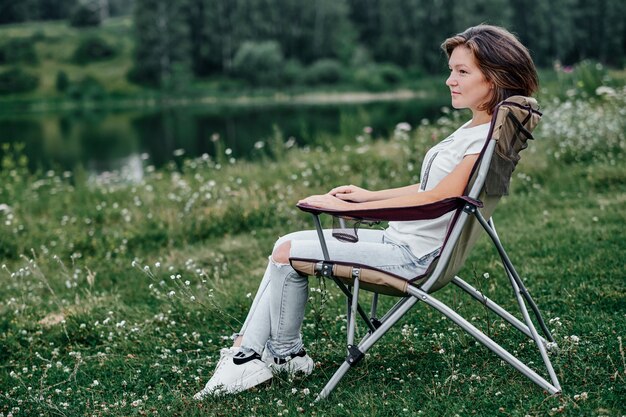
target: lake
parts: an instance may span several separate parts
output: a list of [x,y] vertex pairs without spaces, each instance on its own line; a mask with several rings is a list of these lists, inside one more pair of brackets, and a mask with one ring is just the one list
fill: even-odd
[[406,122],[414,126],[424,119],[432,120],[440,116],[442,106],[450,105],[448,95],[442,97],[370,102],[355,104],[316,104],[212,105],[180,106],[163,109],[108,111],[80,111],[57,113],[0,115],[1,143],[22,143],[31,170],[73,171],[81,168],[92,174],[121,169],[129,165],[152,165],[158,168],[173,160],[207,154],[214,158],[243,158],[254,159],[267,152],[267,143],[278,138],[295,146],[320,145],[341,141],[352,142],[369,126],[372,137],[387,137],[398,123]]

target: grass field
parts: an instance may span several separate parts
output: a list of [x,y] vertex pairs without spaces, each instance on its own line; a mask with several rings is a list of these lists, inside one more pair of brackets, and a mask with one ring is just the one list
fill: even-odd
[[[432,143],[450,133],[463,117],[455,114],[384,141],[373,141],[365,135],[343,148],[288,149],[277,139],[263,148],[268,155],[257,162],[204,158],[174,161],[168,168],[156,171],[146,166],[144,181],[129,185],[120,173],[88,181],[81,172],[29,174],[18,149],[6,150],[0,173],[0,406],[0,416],[130,416],[134,415],[191,416],[313,415],[354,416],[492,416],[626,416],[626,340],[626,287],[624,279],[626,172],[624,168],[625,130],[624,90],[591,99],[543,100],[544,119],[514,176],[511,195],[503,200],[495,216],[500,236],[553,331],[559,347],[551,357],[563,388],[562,395],[548,396],[432,310],[420,305],[344,379],[327,402],[311,403],[344,356],[344,303],[335,289],[312,277],[311,297],[303,329],[307,349],[318,365],[311,377],[289,380],[281,375],[255,390],[235,396],[196,402],[190,397],[205,384],[230,334],[241,325],[256,289],[273,241],[285,232],[311,227],[310,218],[293,207],[298,198],[343,183],[361,184],[372,189],[397,186],[418,180],[421,157]],[[483,238],[459,275],[511,310],[516,307],[495,253]],[[541,360],[527,339],[502,327],[501,320],[447,288],[436,294],[506,347],[538,365]]]
[[[56,79],[58,71],[64,71],[68,76],[71,82],[77,82],[89,75],[105,86],[109,94],[131,94],[139,92],[140,88],[127,81],[126,74],[131,67],[134,43],[131,18],[125,17],[108,19],[101,27],[79,29],[71,27],[66,21],[41,22],[9,25],[0,26],[0,40],[4,41],[13,38],[35,39],[34,46],[39,61],[35,64],[25,65],[26,70],[38,76],[40,81],[37,89],[30,93],[18,95],[20,99],[60,99],[65,95],[56,90]],[[93,35],[100,37],[115,49],[117,55],[110,59],[81,65],[73,61],[73,54],[81,41]],[[0,65],[0,70],[8,69],[10,65]]]

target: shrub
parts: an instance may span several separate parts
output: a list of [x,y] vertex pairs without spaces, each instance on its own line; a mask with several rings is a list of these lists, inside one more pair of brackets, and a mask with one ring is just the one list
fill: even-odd
[[378,66],[378,71],[382,79],[386,84],[391,85],[395,85],[399,83],[404,79],[405,75],[403,70],[398,66],[394,64],[389,63],[385,63]]
[[38,58],[34,46],[34,40],[27,38],[10,38],[0,46],[0,64],[10,64],[23,63],[33,65],[38,64]]
[[69,78],[65,72],[66,71],[60,70],[59,70],[56,77],[55,84],[57,91],[61,92],[65,92],[68,88],[70,83]]
[[76,7],[71,14],[69,22],[71,26],[76,27],[84,27],[97,26],[101,23],[99,11],[82,4]]
[[67,94],[74,100],[98,100],[103,99],[106,95],[106,91],[100,82],[95,78],[89,75],[88,75],[78,82],[70,85],[67,90]]
[[398,84],[405,79],[405,72],[399,67],[390,63],[378,64],[372,63],[358,69],[354,74],[354,81],[359,85],[370,90],[382,90]]
[[7,71],[0,73],[0,94],[7,94],[28,92],[37,88],[39,81],[38,77],[29,73],[18,67],[7,70]]
[[129,81],[135,84],[145,86],[153,87],[157,87],[159,84],[158,74],[143,67],[134,65],[127,73],[126,76]]
[[80,43],[73,54],[73,61],[79,64],[84,64],[89,62],[106,60],[116,56],[116,50],[103,39],[97,36],[90,36],[80,41]]
[[301,82],[304,76],[304,69],[302,65],[299,61],[294,59],[290,59],[285,63],[283,71],[283,77],[282,79],[285,84],[293,85],[298,84]]
[[243,43],[237,51],[233,60],[233,69],[237,75],[255,84],[276,84],[279,80],[282,73],[284,61],[283,54],[280,45],[275,41],[268,41],[254,42],[248,41]]
[[339,82],[342,78],[343,67],[338,61],[331,59],[321,59],[314,62],[310,67],[306,69],[304,76],[306,82],[313,85],[322,84],[333,84]]
[[572,67],[556,65],[557,77],[560,90],[555,93],[562,98],[571,97],[575,95],[579,95],[585,97],[593,97],[597,88],[603,85],[608,77],[608,73],[605,67],[600,63],[589,60],[584,60]]
[[369,90],[378,91],[386,89],[386,84],[380,72],[377,68],[375,64],[371,64],[358,69],[354,74],[354,81],[360,86]]

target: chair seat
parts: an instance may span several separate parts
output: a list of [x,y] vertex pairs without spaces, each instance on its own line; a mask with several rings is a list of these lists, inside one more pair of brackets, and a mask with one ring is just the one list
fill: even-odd
[[[293,268],[300,273],[307,276],[319,275],[324,275],[323,270],[324,264],[328,265],[332,265],[332,275],[347,285],[352,285],[355,278],[358,276],[360,288],[365,290],[387,295],[403,297],[408,295],[407,290],[408,286],[416,282],[413,278],[409,279],[370,266],[346,262],[335,261],[329,262],[319,259],[291,258],[290,261]],[[419,277],[420,280],[426,277]]]

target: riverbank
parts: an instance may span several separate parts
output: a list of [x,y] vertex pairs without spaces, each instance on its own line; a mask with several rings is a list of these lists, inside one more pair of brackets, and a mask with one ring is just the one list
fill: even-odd
[[99,110],[134,110],[198,106],[222,106],[226,107],[245,106],[263,106],[292,104],[299,105],[358,104],[376,102],[410,100],[432,98],[436,94],[432,92],[403,89],[393,91],[377,92],[355,91],[330,91],[326,92],[312,91],[297,91],[293,92],[281,91],[262,91],[247,95],[230,94],[210,95],[203,95],[199,92],[192,95],[178,97],[160,93],[123,97],[104,97],[98,100],[72,100],[60,98],[50,99],[0,99],[0,115],[11,115],[27,113],[41,113],[64,112],[80,110],[94,111]]

